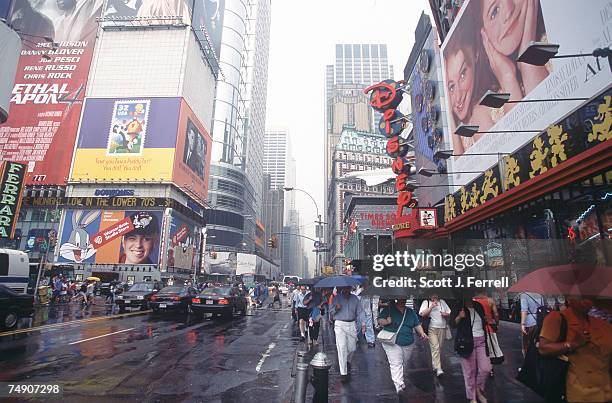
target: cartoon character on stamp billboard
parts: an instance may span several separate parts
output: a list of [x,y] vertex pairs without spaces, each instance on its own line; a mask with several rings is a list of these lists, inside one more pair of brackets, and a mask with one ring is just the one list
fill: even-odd
[[115,102],[112,117],[107,149],[107,155],[142,155],[142,152],[146,134],[148,117],[150,106],[150,100],[124,100]]

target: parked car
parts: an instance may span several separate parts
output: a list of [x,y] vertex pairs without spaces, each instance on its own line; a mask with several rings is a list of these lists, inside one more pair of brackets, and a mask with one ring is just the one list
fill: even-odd
[[246,315],[247,303],[245,295],[236,287],[213,287],[205,289],[192,299],[192,311],[198,316],[202,316],[206,313],[211,313],[214,315],[221,315],[227,318],[233,318],[238,311],[242,315]]
[[155,314],[161,311],[168,311],[184,313],[188,313],[191,308],[192,298],[197,296],[197,291],[193,286],[175,285],[171,285],[163,288],[155,294],[151,296],[149,306]]
[[115,300],[120,312],[124,312],[128,308],[134,309],[135,308],[144,310],[148,308],[152,296],[162,288],[161,284],[156,282],[138,282],[140,283],[135,283],[127,290],[116,296],[116,300]]
[[0,329],[4,329],[9,330],[15,328],[20,318],[29,317],[33,314],[34,296],[27,294],[21,294],[17,293],[7,286],[0,284]]

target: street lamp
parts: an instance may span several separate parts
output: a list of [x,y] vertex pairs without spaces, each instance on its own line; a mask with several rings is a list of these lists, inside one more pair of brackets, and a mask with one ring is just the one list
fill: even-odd
[[551,59],[556,58],[572,58],[592,56],[597,58],[601,57],[610,59],[612,57],[612,53],[609,47],[603,48],[596,48],[593,52],[589,53],[568,54],[564,55],[557,55],[560,46],[561,45],[541,42],[535,42],[531,41],[528,45],[519,55],[516,61],[532,65],[543,66]]
[[[316,201],[312,195],[303,189],[291,187],[284,187],[283,190],[286,191],[300,191],[306,194],[313,202],[315,206],[317,217],[317,230],[316,230],[319,243],[321,243],[322,227],[323,222],[321,220],[321,216],[319,213],[318,205]],[[315,275],[320,274],[321,270],[320,271],[319,252],[319,247],[316,250],[316,269]]]
[[500,108],[508,103],[525,103],[546,102],[569,101],[585,101],[589,98],[562,98],[540,99],[530,99],[510,100],[511,93],[499,93],[489,90],[488,90],[479,101],[480,105],[492,108]]
[[462,123],[455,129],[455,134],[464,137],[472,137],[476,134],[487,134],[510,133],[539,133],[544,130],[511,130],[489,131],[480,131],[479,126],[475,125],[465,125]]

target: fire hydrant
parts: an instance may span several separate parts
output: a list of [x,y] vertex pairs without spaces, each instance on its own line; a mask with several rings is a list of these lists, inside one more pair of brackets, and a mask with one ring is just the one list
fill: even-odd
[[328,393],[329,371],[332,365],[324,352],[318,352],[311,361],[310,364],[313,370],[312,372],[311,383],[314,386],[315,390],[313,397],[313,403],[328,403]]

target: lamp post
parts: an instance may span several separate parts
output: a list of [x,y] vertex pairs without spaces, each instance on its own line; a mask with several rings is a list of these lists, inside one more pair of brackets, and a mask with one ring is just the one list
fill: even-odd
[[526,103],[547,102],[570,101],[585,101],[589,99],[589,98],[580,97],[576,98],[561,98],[539,99],[530,99],[510,100],[511,93],[497,93],[493,91],[488,90],[479,101],[479,105],[480,105],[492,108],[500,108],[508,103]]
[[306,194],[313,202],[315,206],[317,217],[316,237],[319,243],[319,247],[316,250],[316,261],[315,276],[320,275],[321,271],[320,264],[320,256],[319,258],[320,251],[319,251],[321,243],[322,233],[322,226],[323,222],[321,220],[321,216],[319,212],[318,205],[316,201],[312,195],[303,189],[291,187],[284,187],[283,189],[286,191],[300,191]]
[[570,58],[587,57],[591,56],[597,58],[608,58],[612,70],[612,63],[610,63],[612,56],[612,52],[609,47],[596,49],[590,53],[579,53],[560,55],[557,54],[560,47],[559,44],[540,42],[535,42],[531,41],[528,45],[519,55],[516,61],[537,66],[544,66],[551,59]]
[[440,173],[434,170],[429,169],[425,168],[420,168],[418,172],[419,175],[427,177],[431,177],[434,175],[443,175],[464,174],[473,174],[482,173],[482,171],[460,171],[448,172]]
[[464,137],[472,137],[476,134],[492,134],[515,133],[539,133],[544,130],[510,130],[488,131],[479,131],[480,127],[477,125],[465,125],[462,123],[455,129],[455,134]]

